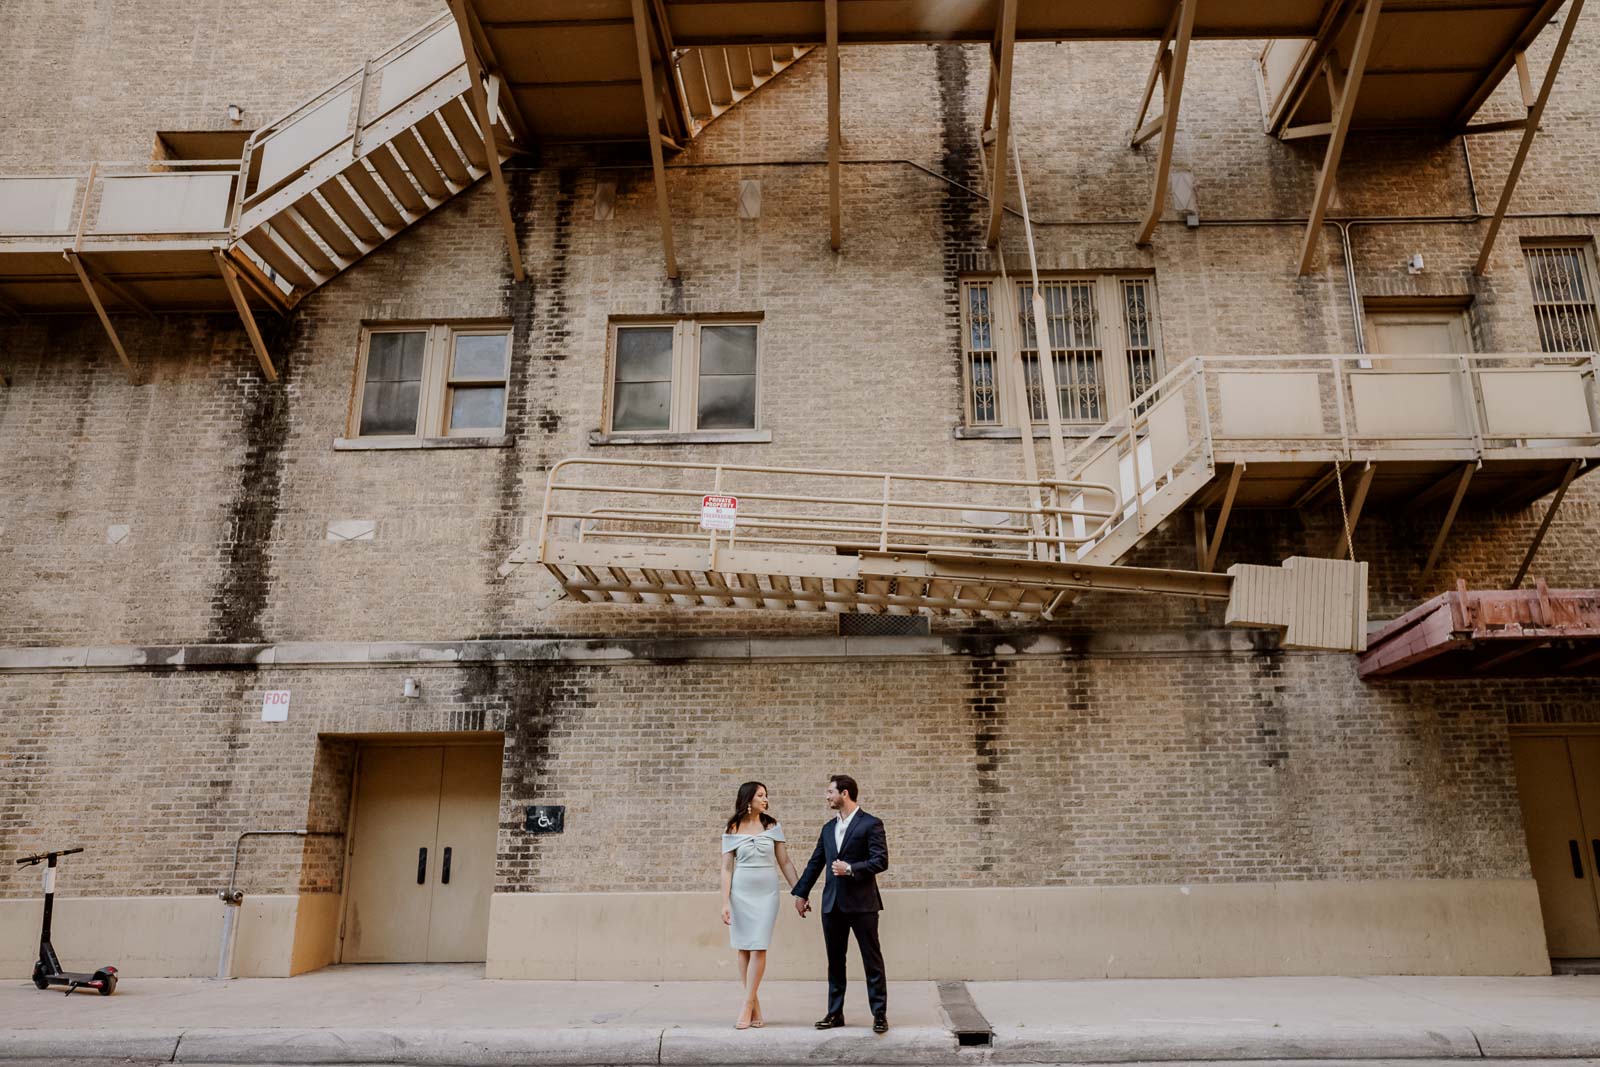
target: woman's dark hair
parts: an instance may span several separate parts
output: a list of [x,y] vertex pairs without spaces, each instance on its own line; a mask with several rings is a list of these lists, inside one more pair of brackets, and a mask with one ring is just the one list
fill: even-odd
[[[764,782],[750,781],[742,784],[738,789],[734,813],[727,823],[726,832],[731,833],[735,831],[748,813],[758,789],[766,789]],[[777,820],[764,812],[759,816],[763,829],[775,824]]]
[[838,774],[831,777],[830,781],[840,793],[847,795],[853,802],[857,802],[859,798],[859,790],[856,781],[850,775]]

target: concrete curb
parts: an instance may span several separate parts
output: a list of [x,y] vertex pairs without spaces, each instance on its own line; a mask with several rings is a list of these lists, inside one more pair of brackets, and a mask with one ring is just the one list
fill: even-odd
[[175,1063],[253,1063],[281,1065],[328,1064],[401,1064],[422,1067],[511,1067],[522,1063],[553,1067],[598,1067],[617,1064],[657,1064],[662,1034],[655,1028],[604,1029],[328,1029],[198,1029],[186,1031],[177,1047]]
[[943,1027],[899,1027],[877,1036],[866,1027],[820,1033],[810,1027],[789,1026],[740,1031],[705,1028],[669,1028],[661,1034],[660,1065],[786,1065],[813,1064],[914,1065],[953,1064],[961,1061],[955,1036]]
[[1483,1026],[1474,1031],[1485,1057],[1600,1058],[1600,1022],[1595,1027],[1575,1028],[1534,1028],[1514,1026]]
[[183,1032],[178,1029],[86,1029],[73,1031],[20,1029],[0,1029],[0,1059],[58,1059],[68,1055],[85,1059],[130,1059],[171,1060],[176,1050]]
[[820,1034],[804,1027],[778,1026],[746,1031],[702,1027],[642,1028],[286,1028],[158,1030],[154,1029],[0,1029],[0,1060],[150,1060],[203,1064],[393,1064],[414,1067],[617,1067],[621,1065],[763,1065],[767,1067],[822,1065],[1080,1064],[1305,1060],[1356,1062],[1378,1060],[1582,1059],[1600,1057],[1600,1028],[1485,1027],[1481,1035],[1466,1026],[1259,1026],[1157,1023],[1135,1027],[996,1027],[991,1047],[959,1048],[952,1032],[940,1027],[899,1027],[882,1036],[866,1030]]
[[1480,1059],[1484,1054],[1469,1027],[1317,1026],[1279,1026],[1158,1023],[1136,1027],[996,1027],[989,1059],[991,1063],[1126,1063],[1172,1061],[1370,1059]]

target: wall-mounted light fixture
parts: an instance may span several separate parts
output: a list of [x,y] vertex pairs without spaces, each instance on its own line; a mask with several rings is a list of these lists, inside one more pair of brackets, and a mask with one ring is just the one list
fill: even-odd
[[417,679],[413,677],[405,677],[403,685],[403,697],[410,699],[417,699],[420,695],[420,685]]
[[1407,264],[1408,274],[1415,275],[1422,273],[1425,268],[1425,263],[1423,255],[1419,252],[1411,254]]
[[241,123],[243,116],[243,110],[238,104],[227,104],[227,115],[229,122],[236,124]]

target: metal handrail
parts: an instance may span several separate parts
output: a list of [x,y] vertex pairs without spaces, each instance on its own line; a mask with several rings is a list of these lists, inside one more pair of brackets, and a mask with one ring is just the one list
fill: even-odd
[[[1102,535],[1123,506],[1117,490],[1108,484],[1078,480],[1052,479],[1039,482],[1017,479],[904,474],[835,469],[576,457],[559,461],[549,472],[538,533],[538,557],[546,559],[552,519],[577,519],[580,541],[592,537],[708,543],[714,554],[719,542],[860,550],[919,551],[955,545],[980,553],[1044,559]],[[744,500],[857,509],[855,514],[807,514],[782,510],[742,514],[734,531],[698,531],[699,512],[663,506],[648,508],[605,506],[577,509],[557,507],[558,493],[597,493],[664,498],[690,498],[713,494],[736,495]],[[869,481],[883,488],[873,496],[810,494],[763,486],[749,491],[731,489],[724,480],[739,475]],[[710,486],[649,486],[602,481],[561,482],[563,470],[576,467],[609,467],[711,475]],[[975,495],[985,490],[1015,490],[1019,496],[1043,489],[1047,494],[1040,504],[969,499],[940,501],[919,497],[896,498],[895,482],[953,487]],[[949,513],[968,509],[1018,516],[1024,524],[1010,532],[999,532],[1006,523],[959,523],[904,515],[904,511]],[[589,524],[606,520],[656,526],[654,530],[595,529]],[[796,533],[856,535],[861,539],[800,537]],[[1085,534],[1073,534],[1068,518],[1084,520]],[[779,536],[740,535],[740,528]],[[1045,520],[1036,530],[1028,518]]]

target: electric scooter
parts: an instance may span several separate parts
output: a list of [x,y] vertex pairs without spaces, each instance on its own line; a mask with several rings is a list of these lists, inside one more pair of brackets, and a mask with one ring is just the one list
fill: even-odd
[[19,865],[33,865],[46,861],[44,876],[44,907],[38,959],[33,968],[32,980],[37,989],[44,990],[53,985],[66,986],[65,992],[69,995],[79,987],[96,989],[101,996],[108,996],[115,992],[117,968],[107,965],[92,973],[70,972],[63,970],[51,943],[51,926],[55,877],[58,857],[83,852],[83,848],[72,848],[29,856],[15,861]]

